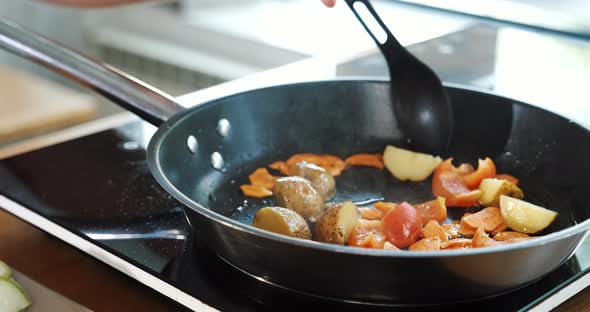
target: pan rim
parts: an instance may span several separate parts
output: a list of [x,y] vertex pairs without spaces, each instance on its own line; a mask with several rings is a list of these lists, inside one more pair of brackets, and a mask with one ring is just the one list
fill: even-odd
[[[483,248],[477,248],[442,251],[425,251],[413,252],[404,250],[398,251],[351,247],[295,238],[270,232],[229,218],[193,201],[176,188],[166,176],[160,165],[159,154],[161,144],[165,139],[173,125],[179,123],[190,114],[216,104],[244,94],[258,92],[268,89],[325,83],[338,83],[345,82],[378,84],[389,83],[387,79],[365,79],[357,77],[287,83],[242,91],[206,102],[185,110],[169,119],[159,127],[148,143],[147,156],[148,165],[153,176],[165,190],[187,207],[204,216],[229,228],[285,244],[289,244],[294,246],[344,254],[364,256],[404,258],[429,258],[434,257],[439,258],[481,255],[532,248],[558,241],[586,231],[584,236],[589,234],[590,224],[590,218],[584,221],[559,231],[532,239],[505,245]],[[442,84],[448,89],[459,89],[491,96],[502,99],[512,101],[525,106],[553,114],[570,121],[590,134],[590,129],[572,119],[550,110],[473,87],[446,82]],[[568,254],[564,254],[564,258],[573,253],[574,249]]]

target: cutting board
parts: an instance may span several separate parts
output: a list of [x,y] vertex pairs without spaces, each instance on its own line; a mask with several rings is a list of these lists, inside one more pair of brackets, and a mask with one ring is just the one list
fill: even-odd
[[41,78],[21,70],[4,65],[0,65],[0,144],[25,137],[65,127],[92,119],[97,115],[96,100],[92,96],[69,89],[49,80]]
[[31,299],[32,304],[26,312],[92,312],[92,311],[77,303],[49,289],[17,271],[13,271],[13,277],[27,293]]

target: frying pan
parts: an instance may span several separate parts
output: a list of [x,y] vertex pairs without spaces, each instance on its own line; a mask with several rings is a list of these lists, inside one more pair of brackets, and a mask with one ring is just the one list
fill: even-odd
[[[301,152],[328,153],[343,157],[358,152],[381,152],[386,144],[408,146],[405,136],[396,123],[389,101],[391,96],[388,81],[354,80],[322,81],[282,85],[235,94],[187,109],[182,108],[170,97],[106,65],[102,65],[8,21],[1,21],[0,26],[0,43],[3,48],[68,76],[132,111],[159,128],[150,141],[147,156],[151,172],[164,189],[184,204],[193,227],[217,255],[237,268],[263,281],[301,293],[343,301],[377,304],[435,304],[473,300],[496,295],[524,286],[542,277],[566,261],[580,244],[590,225],[587,200],[590,174],[590,134],[587,129],[561,116],[514,100],[458,86],[446,85],[456,123],[450,149],[439,154],[444,157],[453,156],[459,162],[475,163],[478,157],[491,156],[500,171],[519,177],[527,200],[559,212],[559,218],[542,237],[499,247],[438,252],[396,252],[348,247],[296,239],[271,233],[249,225],[257,208],[273,204],[272,200],[254,200],[243,196],[239,189],[254,169]],[[386,172],[370,168],[351,168],[337,178],[338,194],[334,201],[352,200],[360,204],[378,199],[415,202],[432,199],[430,181],[419,183],[401,183]],[[450,217],[458,218],[466,209],[449,208]]]

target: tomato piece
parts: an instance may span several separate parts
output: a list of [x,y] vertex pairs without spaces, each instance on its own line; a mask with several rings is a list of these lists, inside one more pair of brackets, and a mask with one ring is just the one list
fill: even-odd
[[441,241],[435,238],[425,238],[423,239],[418,241],[409,246],[409,250],[414,251],[427,251],[440,250],[441,248]]
[[496,176],[496,169],[495,165],[492,160],[488,156],[484,159],[478,159],[478,167],[476,171],[463,176],[463,181],[467,188],[472,189],[478,188],[482,180],[486,178],[492,178]]
[[440,164],[435,171],[433,178],[432,187],[434,195],[446,198],[446,206],[465,207],[470,207],[476,205],[481,193],[481,190],[472,190],[467,187],[463,178],[466,176],[476,173],[471,166],[464,164],[458,167],[453,166],[452,162],[453,158],[449,158]]
[[360,214],[362,219],[373,220],[379,220],[383,217],[384,213],[380,210],[374,208],[368,207],[359,207],[358,210]]
[[415,208],[405,201],[387,212],[382,219],[383,232],[385,235],[386,240],[398,248],[404,248],[409,246],[416,242],[421,234],[422,226],[422,219]]
[[351,166],[362,166],[373,167],[379,169],[384,169],[383,154],[355,154],[348,157],[345,161],[346,165]]
[[447,217],[447,209],[445,203],[445,197],[437,197],[437,199],[423,203],[414,205],[414,207],[418,212],[422,218],[423,222],[427,223],[432,220],[440,222],[446,221]]
[[498,179],[505,180],[512,183],[512,184],[517,185],[518,185],[519,181],[517,178],[509,174],[496,174],[495,178]]
[[349,246],[357,247],[370,248],[374,248],[379,249],[383,248],[385,241],[385,237],[382,231],[382,224],[380,220],[368,220],[360,219],[357,223],[349,236],[348,243]]
[[493,207],[488,207],[478,212],[464,217],[463,220],[469,227],[473,228],[477,228],[482,227],[487,232],[491,232],[504,223],[504,220],[502,216],[499,208]]

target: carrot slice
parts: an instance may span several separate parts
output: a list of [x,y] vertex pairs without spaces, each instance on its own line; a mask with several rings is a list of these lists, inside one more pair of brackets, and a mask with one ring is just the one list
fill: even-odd
[[368,207],[359,207],[358,209],[362,219],[373,220],[379,220],[383,217],[384,213],[380,210],[374,208]]
[[303,161],[314,164],[323,168],[330,172],[333,176],[337,176],[341,174],[342,170],[346,167],[346,163],[340,158],[336,156],[332,155],[324,154],[301,153],[291,156],[286,162],[286,166],[289,167]]
[[373,248],[382,249],[384,245],[385,241],[385,237],[382,231],[382,225],[380,220],[369,220],[359,219],[349,236],[348,243],[349,246],[368,248]]
[[395,208],[398,204],[389,202],[384,202],[380,201],[376,203],[375,202],[374,207],[377,209],[381,211],[385,214],[386,213],[391,209]]
[[427,223],[431,220],[435,220],[439,222],[443,222],[447,217],[447,208],[445,204],[445,197],[438,197],[434,200],[412,206],[418,211],[425,225]]
[[452,223],[448,224],[442,224],[441,226],[446,233],[448,237],[449,237],[452,239],[458,238],[459,236],[459,230],[460,226],[459,223]]
[[474,235],[477,228],[474,228],[469,225],[465,222],[465,218],[473,214],[469,213],[465,213],[461,219],[460,224],[460,226],[458,232],[461,236],[472,236]]
[[288,175],[288,167],[284,161],[275,161],[269,165],[270,168],[276,170],[285,175]]
[[500,232],[494,235],[493,239],[497,241],[506,241],[517,238],[524,239],[532,238],[529,235],[522,233],[511,231],[503,231],[505,232]]
[[421,240],[420,240],[409,246],[409,250],[416,251],[425,251],[440,250],[441,246],[441,243],[439,239],[433,238],[425,238]]
[[472,241],[471,239],[463,238],[455,238],[441,244],[441,248],[447,250],[454,249],[458,249],[471,248],[472,246]]
[[483,226],[480,226],[476,231],[472,239],[472,247],[476,248],[487,247],[495,246],[500,244],[501,243],[490,238],[488,234],[485,231]]
[[271,196],[273,195],[272,191],[271,191],[264,187],[259,185],[255,185],[245,184],[240,186],[240,188],[244,194],[245,195],[251,197],[262,198],[266,197]]
[[373,167],[379,169],[383,169],[384,167],[383,158],[382,154],[355,154],[348,157],[345,161],[346,165],[351,166],[362,166]]
[[508,228],[508,227],[504,222],[497,227],[491,231],[492,234],[496,234],[507,230]]
[[447,233],[445,231],[437,221],[433,220],[430,220],[422,230],[422,236],[425,238],[437,239],[441,241],[441,242],[445,242],[449,240]]
[[495,178],[498,179],[505,180],[509,182],[510,182],[515,185],[518,185],[519,181],[519,179],[509,174],[496,174]]
[[274,177],[270,174],[266,168],[257,168],[250,176],[249,174],[249,178],[251,185],[257,186],[261,186],[267,189],[272,191],[274,187],[275,177]]
[[482,226],[486,232],[490,232],[505,222],[504,221],[499,208],[493,207],[488,207],[478,212],[468,216],[464,217],[464,222],[469,226],[476,229]]

